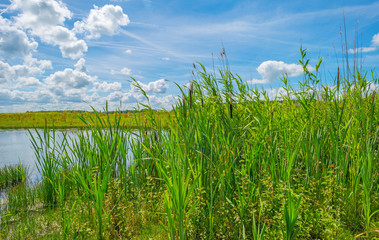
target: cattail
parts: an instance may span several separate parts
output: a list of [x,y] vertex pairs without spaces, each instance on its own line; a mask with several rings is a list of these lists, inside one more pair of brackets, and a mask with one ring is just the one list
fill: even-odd
[[221,53],[220,51],[221,58],[223,55],[225,55],[225,50],[223,46]]
[[339,67],[338,65],[337,72],[337,87],[339,90],[340,85],[339,74]]
[[186,100],[184,96],[183,98],[183,115],[185,119],[186,117]]
[[376,91],[373,91],[372,94],[372,98],[371,96],[372,100],[373,101],[371,101],[373,105],[374,101],[374,100],[376,93]]
[[191,81],[190,86],[189,94],[190,102],[190,110],[192,108],[192,104],[193,98],[192,100],[193,90],[193,84]]
[[144,135],[147,136],[147,120],[145,117],[144,122],[144,127],[145,131]]
[[229,104],[230,116],[231,120],[233,117],[233,111],[232,98],[230,94],[230,100]]
[[196,68],[196,65],[193,63],[192,62],[193,68],[197,69]]

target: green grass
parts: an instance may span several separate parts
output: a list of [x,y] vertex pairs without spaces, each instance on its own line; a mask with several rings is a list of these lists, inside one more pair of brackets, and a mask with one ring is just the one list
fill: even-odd
[[1,168],[0,169],[0,189],[1,189],[24,182],[28,176],[28,168],[19,163],[20,164],[5,166]]
[[[79,111],[81,112],[71,111],[62,111],[58,112],[50,111],[45,112],[37,112],[15,113],[0,113],[0,129],[35,128],[43,128],[46,126],[50,128],[54,127],[55,128],[79,128],[86,127],[86,124],[82,121],[81,121],[80,117],[87,117],[94,116],[94,112]],[[130,127],[135,128],[140,127],[144,127],[143,124],[145,120],[147,113],[143,112],[138,112],[134,111],[136,112],[121,113],[122,119],[121,125],[125,127]],[[153,112],[161,117],[158,118],[162,121],[162,124],[165,124],[165,119],[170,117],[169,114],[157,111]],[[108,114],[102,113],[98,113],[101,118],[105,119]],[[114,115],[116,113],[110,113],[110,115]],[[147,127],[150,128],[149,124]]]
[[[378,93],[372,86],[379,83],[375,73],[370,76],[358,72],[350,79],[337,75],[334,86],[321,85],[317,72],[321,62],[314,73],[306,71],[307,57],[306,50],[301,49],[301,62],[306,72],[296,88],[289,85],[287,78],[283,77],[284,94],[274,99],[269,99],[266,92],[250,87],[237,75],[230,72],[225,54],[220,55],[222,63],[217,73],[208,71],[200,64],[195,65],[193,82],[189,88],[180,88],[183,96],[171,112],[158,115],[147,104],[143,121],[135,121],[135,125],[124,124],[121,112],[107,114],[96,112],[78,117],[85,127],[75,138],[56,141],[55,132],[47,129],[32,140],[42,181],[39,185],[32,187],[22,185],[7,191],[10,207],[1,211],[0,238],[8,239],[148,239],[330,239],[374,239],[379,237],[379,161],[378,148],[379,120]],[[164,115],[172,116],[161,121]]]

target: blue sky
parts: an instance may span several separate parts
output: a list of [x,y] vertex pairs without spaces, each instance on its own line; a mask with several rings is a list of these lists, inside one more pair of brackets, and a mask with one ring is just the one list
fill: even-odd
[[214,61],[217,67],[220,50],[225,47],[231,70],[239,75],[252,86],[268,90],[270,94],[275,94],[281,85],[279,77],[286,72],[294,86],[303,73],[298,63],[300,45],[308,49],[311,66],[316,64],[320,56],[325,59],[321,69],[321,78],[324,84],[332,84],[338,64],[342,67],[341,40],[345,13],[348,48],[352,50],[357,27],[359,36],[358,45],[362,48],[362,59],[364,68],[377,68],[379,64],[379,1],[239,1],[227,0],[223,1],[135,0],[92,1],[56,0],[0,0],[0,112],[16,112],[46,110],[89,109],[90,105],[102,110],[107,100],[114,109],[122,102],[122,109],[131,109],[144,100],[142,94],[129,83],[130,78],[134,77],[148,94],[153,107],[170,109],[179,93],[173,81],[185,86],[191,79],[192,62],[200,62],[211,69]]

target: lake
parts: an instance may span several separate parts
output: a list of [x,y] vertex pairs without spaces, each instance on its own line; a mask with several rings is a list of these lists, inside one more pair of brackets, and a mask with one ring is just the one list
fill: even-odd
[[[29,167],[29,176],[31,181],[35,181],[39,178],[39,174],[35,164],[35,157],[33,148],[30,139],[31,139],[28,130],[24,129],[17,130],[9,129],[4,130],[0,128],[0,168],[6,165],[11,165],[18,164],[20,160],[20,162],[25,166]],[[63,132],[65,132],[71,137],[75,136],[75,130],[56,130],[56,132],[58,139],[63,136]],[[34,136],[36,136],[35,130],[31,130]],[[42,134],[44,130],[37,130]]]
[[[31,142],[31,138],[27,129],[0,129],[0,168],[6,165],[14,165],[19,163],[19,161],[25,166],[29,167],[29,180],[34,182],[40,178],[35,162],[36,160]],[[76,129],[64,129],[60,130],[56,130],[56,139],[63,139],[63,133],[66,133],[68,138],[76,138],[77,134]],[[129,159],[133,159],[131,152],[129,148],[128,157]],[[35,138],[37,135],[34,130],[30,130]],[[43,134],[43,129],[36,130],[41,134]]]

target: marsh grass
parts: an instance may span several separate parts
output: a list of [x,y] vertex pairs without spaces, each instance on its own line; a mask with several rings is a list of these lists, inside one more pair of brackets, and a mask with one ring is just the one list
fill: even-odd
[[[282,78],[284,91],[272,99],[266,91],[251,87],[237,75],[230,71],[224,49],[220,55],[220,69],[210,72],[200,63],[194,64],[193,79],[188,88],[178,85],[181,95],[172,111],[159,115],[150,107],[148,96],[135,80],[133,84],[147,97],[147,104],[140,104],[144,109],[143,119],[135,116],[133,123],[124,122],[122,112],[108,113],[105,107],[103,115],[93,109],[94,114],[79,117],[85,127],[73,138],[64,136],[62,141],[57,141],[54,130],[47,128],[41,135],[31,136],[42,180],[38,187],[29,190],[21,185],[14,189],[12,204],[21,208],[16,212],[12,206],[1,218],[1,237],[75,239],[302,239],[351,239],[357,236],[368,239],[377,237],[379,226],[378,151],[379,111],[377,103],[377,87],[379,82],[374,72],[370,76],[361,71],[350,74],[348,78],[337,70],[336,85],[322,85],[318,73],[322,60],[318,61],[314,72],[308,71],[307,49],[301,48],[300,53],[304,74],[297,88],[291,87],[286,76]],[[17,228],[9,232],[12,219],[18,219]],[[32,221],[28,214],[35,210]],[[161,119],[164,114],[171,117]]]
[[24,183],[28,177],[29,171],[28,167],[25,166],[20,163],[19,164],[13,165],[7,165],[1,168],[0,169],[0,190],[8,187],[16,185],[20,183]]

